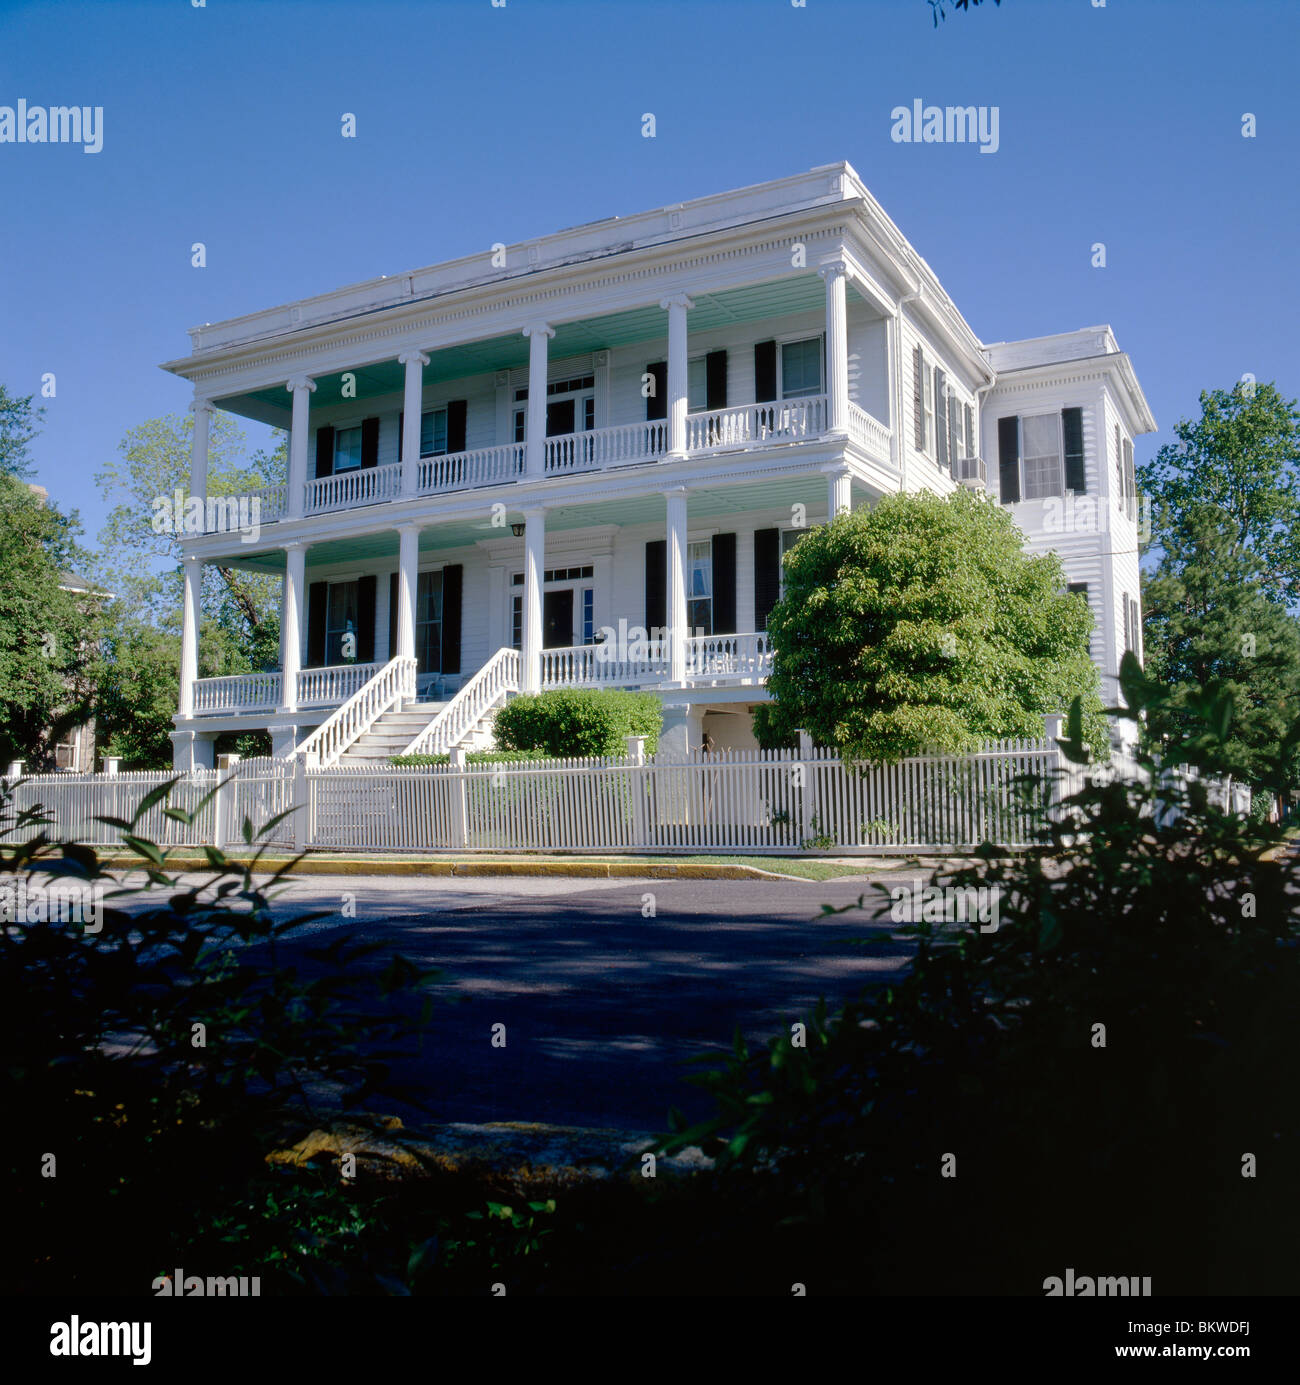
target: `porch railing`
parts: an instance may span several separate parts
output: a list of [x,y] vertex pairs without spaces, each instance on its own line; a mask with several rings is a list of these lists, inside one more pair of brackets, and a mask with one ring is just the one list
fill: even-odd
[[850,439],[869,453],[884,459],[890,458],[890,429],[885,425],[850,400],[847,409],[847,430]]
[[567,474],[652,459],[663,454],[667,447],[667,424],[665,420],[644,421],[547,438],[545,446],[545,470],[547,474]]
[[827,429],[828,403],[826,394],[797,399],[745,405],[739,407],[687,414],[686,443],[688,451],[752,445],[773,441],[791,441],[821,436]]
[[506,701],[510,694],[521,690],[521,654],[512,648],[501,648],[465,685],[456,695],[404,749],[401,754],[443,754],[461,741],[490,710]]
[[417,480],[417,493],[424,494],[474,487],[514,480],[524,472],[524,443],[511,443],[503,445],[437,456],[420,458]]
[[199,679],[193,684],[193,710],[195,714],[232,713],[260,709],[273,709],[281,704],[282,676],[280,672],[261,672]]
[[640,646],[632,643],[625,649],[603,644],[543,649],[541,656],[541,684],[543,688],[658,683],[668,678],[669,666],[666,650],[657,642],[646,642]]
[[317,513],[377,503],[394,499],[400,495],[402,468],[398,463],[387,466],[355,469],[321,478],[314,478],[306,483],[306,513]]
[[[417,659],[407,656],[397,656],[384,665],[308,737],[285,757],[290,758],[301,752],[315,758],[318,767],[325,768],[336,763],[346,749],[362,735],[393,705],[415,698]],[[351,666],[358,669],[376,666]]]
[[772,661],[766,633],[756,632],[695,637],[687,640],[686,658],[687,676],[694,678],[760,680],[770,674]]
[[341,665],[302,669],[297,676],[297,704],[302,707],[337,705],[353,695],[384,667],[382,660],[361,664]]

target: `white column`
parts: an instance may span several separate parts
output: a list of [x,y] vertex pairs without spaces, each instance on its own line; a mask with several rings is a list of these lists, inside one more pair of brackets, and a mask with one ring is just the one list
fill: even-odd
[[423,388],[423,369],[430,358],[422,352],[412,351],[399,356],[399,362],[405,366],[403,433],[401,442],[402,496],[413,496],[417,494]]
[[828,482],[828,517],[833,519],[836,515],[851,511],[851,472],[845,467],[827,467],[826,471]]
[[316,388],[315,382],[304,374],[288,380],[286,387],[292,395],[292,412],[286,514],[288,518],[301,518],[304,512],[309,438],[309,398]]
[[282,678],[281,706],[284,711],[296,711],[297,676],[301,668],[301,638],[305,592],[305,573],[306,545],[301,543],[285,544],[286,561],[282,613],[280,655]]
[[[541,655],[543,639],[542,606],[542,585],[544,570],[545,530],[545,510],[539,508],[525,511],[525,553],[523,609],[522,656],[523,692],[538,692],[541,687]],[[530,403],[533,394],[530,387]]]
[[667,379],[668,401],[668,457],[683,457],[686,450],[686,425],[688,409],[688,364],[687,313],[694,303],[685,295],[676,295],[662,299],[661,306],[669,313]]
[[526,425],[525,472],[530,477],[542,477],[545,471],[545,450],[548,353],[548,340],[555,335],[553,327],[543,323],[534,323],[523,329],[523,333],[529,340],[529,377]]
[[196,554],[184,554],[183,559],[184,585],[182,611],[182,638],[178,713],[185,717],[192,715],[194,702],[194,684],[197,678],[197,650],[202,572],[202,561]]
[[666,492],[667,512],[667,614],[669,626],[669,681],[678,684],[684,683],[686,674],[687,606],[687,492],[685,488],[675,488]]
[[189,407],[194,416],[192,442],[192,459],[190,495],[205,499],[207,480],[210,422],[214,408],[207,400],[196,397]]
[[414,657],[415,651],[414,617],[418,582],[418,546],[420,529],[419,525],[405,525],[399,531],[399,571],[397,587],[397,612],[390,614],[390,619],[396,619],[396,654],[403,657]]
[[832,262],[822,266],[819,271],[826,283],[826,331],[828,378],[828,431],[842,434],[847,432],[848,377],[847,342],[846,269],[844,262]]

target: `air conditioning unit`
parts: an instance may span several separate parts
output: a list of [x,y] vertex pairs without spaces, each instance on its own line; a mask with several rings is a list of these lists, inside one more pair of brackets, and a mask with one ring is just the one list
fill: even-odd
[[981,490],[986,488],[986,468],[984,460],[980,457],[964,457],[957,460],[957,478],[960,483],[972,489]]

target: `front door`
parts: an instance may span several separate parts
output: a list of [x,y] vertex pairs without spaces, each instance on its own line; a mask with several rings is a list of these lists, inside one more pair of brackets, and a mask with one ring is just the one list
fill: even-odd
[[543,643],[545,648],[565,648],[573,646],[573,615],[574,605],[572,589],[545,592],[543,602]]

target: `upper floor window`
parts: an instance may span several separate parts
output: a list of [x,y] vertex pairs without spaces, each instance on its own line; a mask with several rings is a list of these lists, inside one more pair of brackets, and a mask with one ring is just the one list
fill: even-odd
[[687,561],[688,565],[688,627],[691,632],[700,631],[706,635],[713,633],[713,569],[711,540],[688,543]]
[[1029,500],[1063,495],[1064,479],[1060,415],[1054,413],[1021,418],[1022,449],[1023,498]]
[[708,406],[707,375],[706,357],[701,356],[688,361],[688,412],[697,413],[706,411]]
[[447,454],[448,448],[448,410],[444,407],[422,414],[421,419],[420,446],[420,456],[424,457]]
[[780,344],[780,373],[782,398],[786,399],[823,394],[822,351],[822,337],[816,337]]
[[335,473],[360,468],[362,464],[363,447],[362,442],[362,428],[359,426],[351,428],[340,428],[335,431],[334,468]]

